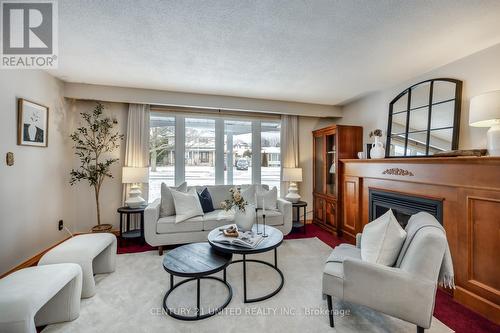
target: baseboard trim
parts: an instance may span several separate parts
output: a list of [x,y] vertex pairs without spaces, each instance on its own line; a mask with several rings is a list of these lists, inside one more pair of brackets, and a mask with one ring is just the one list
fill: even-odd
[[454,293],[454,299],[459,303],[463,305],[476,312],[481,314],[498,325],[500,325],[500,305],[494,303],[477,295],[472,293],[465,289],[459,286],[457,286]]
[[[29,267],[36,266],[44,254],[53,248],[67,240],[71,238],[71,236],[68,236],[45,249],[16,266],[1,275],[0,274],[0,279],[11,274],[16,271],[22,269]],[[113,230],[110,232],[114,234],[117,236],[119,235],[119,231],[117,230]],[[82,233],[77,233],[73,234],[73,236],[90,233],[92,232],[80,232]]]

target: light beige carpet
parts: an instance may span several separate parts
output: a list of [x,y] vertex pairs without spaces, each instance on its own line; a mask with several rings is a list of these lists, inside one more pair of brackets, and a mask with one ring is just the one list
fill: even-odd
[[[72,322],[47,326],[43,332],[231,332],[239,333],[260,332],[416,332],[416,327],[406,322],[351,304],[335,301],[334,307],[339,310],[335,329],[329,327],[326,311],[326,301],[322,299],[321,288],[321,280],[324,263],[332,249],[316,238],[285,241],[278,250],[278,265],[285,275],[285,284],[282,290],[271,299],[259,303],[243,304],[242,263],[237,263],[228,267],[228,280],[233,289],[233,299],[224,312],[214,317],[194,322],[188,322],[176,320],[162,313],[162,303],[163,297],[169,286],[169,274],[164,271],[161,258],[156,251],[142,253],[118,255],[116,271],[112,274],[96,276],[97,284],[97,293],[93,298],[82,300],[80,317]],[[256,297],[265,293],[276,287],[278,282],[277,273],[263,265],[249,263],[247,267],[249,297]],[[209,281],[202,281],[202,291],[201,300],[205,310],[221,304],[226,296],[225,287],[220,283]],[[196,284],[193,280],[173,292],[168,305],[191,309],[196,303]],[[434,317],[429,333],[453,332],[446,326]],[[273,262],[272,252],[253,256]]]

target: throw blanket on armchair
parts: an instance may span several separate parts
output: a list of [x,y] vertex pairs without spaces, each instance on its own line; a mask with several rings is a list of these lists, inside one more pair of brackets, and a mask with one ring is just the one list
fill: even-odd
[[[407,238],[402,248],[397,261],[395,267],[399,267],[410,244],[416,234],[420,229],[429,227],[432,228],[437,228],[441,230],[446,238],[446,233],[442,225],[431,215],[425,212],[419,212],[411,217],[406,227]],[[453,264],[450,250],[447,242],[444,255],[439,274],[438,281],[439,285],[446,288],[455,289]]]

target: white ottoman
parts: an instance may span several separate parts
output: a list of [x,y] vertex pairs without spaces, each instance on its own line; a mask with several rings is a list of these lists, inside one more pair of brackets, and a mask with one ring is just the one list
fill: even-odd
[[115,270],[117,244],[116,235],[109,233],[96,233],[94,234],[86,234],[73,237],[55,247],[43,255],[38,264],[43,265],[59,263],[75,263],[80,265],[82,270],[82,277],[83,281],[81,298],[85,298],[92,297],[95,293],[95,287],[94,274],[105,273],[109,273]]
[[54,323],[74,320],[79,316],[80,306],[80,299],[82,284],[82,271],[79,265],[68,263],[25,268],[15,272],[0,280],[0,332],[4,333],[31,332],[36,332],[36,326],[40,326]]

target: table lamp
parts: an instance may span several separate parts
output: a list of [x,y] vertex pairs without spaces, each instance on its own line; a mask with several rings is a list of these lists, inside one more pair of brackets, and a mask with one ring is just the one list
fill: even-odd
[[301,197],[298,193],[298,188],[296,182],[302,182],[302,168],[283,168],[283,176],[282,180],[290,182],[288,190],[288,193],[285,197],[285,199],[291,202],[295,203],[299,201]]
[[137,208],[145,204],[146,202],[141,196],[142,193],[140,189],[142,183],[148,183],[149,179],[149,169],[146,167],[122,167],[122,183],[128,183],[132,184],[131,189],[129,193],[129,197],[126,199],[125,203],[128,207],[133,208]]
[[489,127],[487,134],[487,148],[490,156],[500,156],[500,90],[497,90],[479,95],[472,98],[470,102],[469,117],[469,124],[473,127]]

